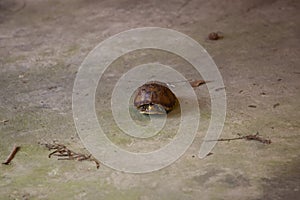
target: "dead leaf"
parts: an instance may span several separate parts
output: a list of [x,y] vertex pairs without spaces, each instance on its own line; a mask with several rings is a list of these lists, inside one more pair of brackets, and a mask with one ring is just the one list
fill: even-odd
[[207,82],[203,80],[194,80],[196,81],[191,81],[190,83],[192,87],[199,87],[199,86],[204,84]]

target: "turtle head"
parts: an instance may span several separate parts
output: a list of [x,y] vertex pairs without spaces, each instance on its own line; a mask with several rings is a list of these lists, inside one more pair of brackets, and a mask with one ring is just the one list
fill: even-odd
[[163,106],[159,104],[147,104],[140,106],[138,109],[141,114],[156,115],[160,115],[165,114],[167,113]]

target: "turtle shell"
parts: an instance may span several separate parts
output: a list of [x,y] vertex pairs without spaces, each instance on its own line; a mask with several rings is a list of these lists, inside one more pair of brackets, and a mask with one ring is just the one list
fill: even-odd
[[173,92],[170,90],[166,84],[161,82],[156,81],[152,81],[147,83],[146,83],[137,89],[137,91],[136,95],[134,99],[134,106],[138,108],[142,107],[141,106],[158,104],[159,105],[163,106],[163,107],[166,111],[167,112],[171,111],[174,107],[177,101],[177,99]]

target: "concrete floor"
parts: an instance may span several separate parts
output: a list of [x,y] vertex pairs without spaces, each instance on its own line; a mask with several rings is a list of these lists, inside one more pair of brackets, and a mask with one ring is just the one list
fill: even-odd
[[[299,144],[300,116],[299,67],[300,5],[298,0],[210,1],[143,1],[132,0],[89,1],[77,0],[56,1],[28,0],[1,0],[0,5],[0,125],[0,160],[5,160],[15,143],[22,147],[10,165],[0,165],[0,199],[58,199],[95,199],[267,199],[297,199],[300,194],[300,161]],[[230,138],[259,132],[262,137],[272,140],[272,144],[268,145],[253,141],[238,140],[218,143],[213,150],[213,154],[203,159],[198,159],[196,155],[206,130],[210,113],[210,99],[205,86],[195,89],[203,116],[203,122],[193,143],[186,153],[169,167],[148,174],[130,174],[117,171],[103,165],[97,170],[93,162],[59,161],[54,158],[48,159],[48,150],[37,143],[56,140],[79,152],[86,152],[77,135],[72,114],[72,90],[78,68],[86,56],[98,43],[117,33],[134,28],[148,26],[163,27],[176,30],[188,35],[200,43],[214,59],[223,77],[227,95],[227,117],[221,138]],[[146,52],[125,56],[114,63],[107,73],[106,87],[98,88],[96,109],[100,120],[108,130],[108,136],[113,142],[125,148],[132,143],[131,139],[110,130],[109,120],[111,116],[104,105],[110,102],[109,92],[124,71],[137,64],[152,62],[154,57],[159,62],[172,65],[189,79],[199,79],[188,65],[183,61],[160,52]],[[224,39],[216,41],[207,41],[207,34],[213,31],[220,31],[224,33]],[[173,137],[170,131],[165,133],[156,141],[158,146],[166,143],[166,137]],[[136,145],[146,151],[146,147]]]

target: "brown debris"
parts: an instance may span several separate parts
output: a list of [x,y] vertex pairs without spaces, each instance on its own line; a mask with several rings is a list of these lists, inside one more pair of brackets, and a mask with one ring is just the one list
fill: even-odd
[[258,106],[254,105],[249,105],[248,107],[252,108],[256,108]]
[[190,81],[190,85],[193,87],[198,87],[202,85],[208,83],[206,81],[202,80],[196,80],[194,81]]
[[208,39],[211,40],[218,40],[223,38],[224,37],[222,33],[220,32],[212,32],[208,35]]
[[16,154],[20,149],[22,147],[18,146],[15,145],[13,149],[6,160],[1,164],[9,165],[11,161],[12,161]]
[[211,152],[206,155],[209,156],[213,155],[213,153]]
[[273,105],[273,108],[275,108],[279,106],[281,104],[277,103]]
[[57,89],[57,86],[50,86],[46,89],[50,90]]
[[252,134],[244,136],[242,136],[234,138],[228,138],[226,139],[222,138],[215,141],[227,141],[238,140],[242,139],[249,140],[253,140],[258,141],[264,144],[271,144],[271,140],[263,138],[257,135],[259,135],[259,132],[255,133],[257,134]]
[[51,158],[51,156],[55,156],[59,157],[58,160],[71,160],[84,161],[82,160],[94,161],[98,170],[99,166],[100,168],[100,163],[97,159],[93,158],[91,154],[89,155],[78,153],[75,152],[69,149],[64,145],[58,143],[54,141],[53,143],[40,143],[40,144],[45,146],[49,151],[51,150],[55,150],[49,154],[48,157]]
[[264,144],[271,144],[271,140],[267,139],[265,139],[261,137],[257,136],[259,135],[259,132],[258,132],[254,135],[248,135],[241,137],[244,139],[249,140],[253,140],[258,141]]

